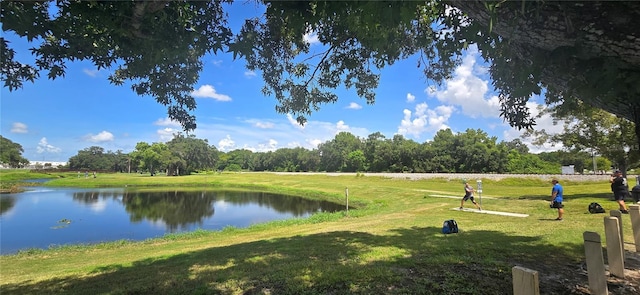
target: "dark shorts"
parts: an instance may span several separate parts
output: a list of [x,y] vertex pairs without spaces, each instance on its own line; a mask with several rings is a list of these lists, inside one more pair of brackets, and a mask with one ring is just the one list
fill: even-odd
[[626,192],[614,192],[614,200],[616,201],[620,200],[624,200],[628,195],[628,193]]
[[463,197],[463,201],[472,200],[470,201],[475,202],[474,197],[473,195],[466,195]]
[[559,209],[564,207],[565,206],[561,203],[563,202],[558,202],[554,201],[551,205],[550,207],[553,208],[557,208]]

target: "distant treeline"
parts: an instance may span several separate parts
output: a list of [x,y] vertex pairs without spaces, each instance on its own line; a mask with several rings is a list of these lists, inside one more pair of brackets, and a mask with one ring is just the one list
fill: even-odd
[[419,173],[512,173],[535,174],[561,174],[561,166],[573,165],[577,173],[593,169],[594,160],[599,170],[610,170],[611,163],[608,159],[592,156],[585,152],[565,152],[561,151],[532,154],[527,146],[519,139],[498,142],[496,137],[489,137],[485,131],[469,129],[462,133],[455,134],[449,129],[438,131],[432,141],[420,143],[397,134],[389,139],[377,131],[366,138],[361,138],[347,132],[338,133],[333,139],[320,144],[316,149],[296,148],[281,148],[273,151],[257,152],[246,149],[239,149],[226,152],[220,151],[206,140],[178,134],[168,143],[153,143],[139,142],[131,153],[106,151],[101,147],[93,146],[80,151],[69,159],[67,170],[125,172],[164,173],[168,175],[183,175],[198,171],[264,171],[287,172],[392,172]]

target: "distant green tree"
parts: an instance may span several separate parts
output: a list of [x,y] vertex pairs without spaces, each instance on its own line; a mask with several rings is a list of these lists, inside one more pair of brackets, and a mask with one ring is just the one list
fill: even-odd
[[169,155],[167,146],[163,143],[157,143],[149,144],[145,142],[140,142],[136,144],[134,152],[132,152],[133,157],[140,160],[140,168],[145,169],[152,175],[154,175],[158,169],[162,169],[162,167],[166,167]]
[[79,151],[76,155],[69,158],[68,163],[69,168],[75,170],[91,170],[112,171],[116,167],[116,163],[118,160],[117,156],[113,152],[104,150],[104,148],[97,146],[92,146]]
[[366,159],[362,150],[356,150],[349,153],[346,158],[345,165],[345,166],[343,170],[345,172],[358,172],[365,171],[366,165]]
[[218,155],[217,169],[222,171],[225,170],[226,170],[226,168],[230,163],[230,158],[231,158],[229,154],[225,152],[220,152]]
[[596,159],[596,170],[599,170],[595,172],[597,173],[599,171],[609,171],[609,170],[612,166],[612,162],[606,158],[605,157],[597,156]]
[[363,145],[363,149],[364,155],[367,161],[368,171],[377,172],[385,171],[389,165],[386,161],[381,158],[382,151],[382,147],[385,143],[385,137],[381,132],[376,132],[369,135],[364,141]]
[[562,171],[560,165],[544,161],[536,155],[532,154],[523,154],[515,149],[511,149],[508,155],[508,160],[506,170],[506,172],[510,173],[525,174],[558,174]]
[[169,174],[174,175],[185,175],[200,170],[206,170],[215,168],[218,156],[216,147],[209,145],[207,139],[199,139],[192,135],[186,136],[180,133],[174,135],[174,138],[170,141],[166,143],[167,147],[170,152],[167,170],[170,170]]
[[[589,169],[592,165],[592,156],[590,153],[582,151],[569,151],[559,150],[561,151],[545,152],[538,154],[541,159],[548,162],[555,163],[562,166],[574,166],[574,171],[578,173],[582,173],[584,169]],[[609,167],[606,167],[605,170],[609,170]]]
[[300,161],[299,157],[300,155],[298,151],[290,148],[282,148],[274,151],[272,161],[273,159],[273,171],[292,172],[299,171]]
[[496,149],[496,137],[489,137],[487,133],[479,129],[467,129],[464,133],[460,133],[454,136],[453,145],[451,151],[455,160],[455,172],[473,172],[477,173],[482,172],[489,172],[491,159],[490,158],[492,150]]
[[398,157],[399,153],[396,151],[394,149],[393,143],[391,139],[386,139],[379,143],[376,152],[374,159],[374,163],[370,166],[376,168],[375,172],[401,172],[402,168]]
[[420,145],[416,142],[412,140],[406,138],[402,135],[396,133],[391,140],[391,144],[392,158],[395,163],[391,165],[390,169],[396,172],[412,172],[416,169],[414,167],[418,159]]
[[20,168],[25,166],[29,164],[29,160],[28,160],[21,155],[24,151],[21,145],[10,140],[0,135],[0,163],[6,164],[14,168]]
[[273,156],[274,152],[273,151],[269,151],[267,152],[262,152],[256,153],[253,158],[252,156],[252,160],[251,167],[252,165],[254,171],[274,171],[273,166]]
[[455,137],[451,129],[446,129],[437,131],[430,145],[432,148],[432,157],[431,159],[433,172],[456,172],[456,166],[457,160],[453,154],[455,147]]
[[432,142],[423,142],[419,147],[417,153],[417,157],[414,161],[414,172],[420,173],[431,172],[436,172],[436,166],[433,161],[435,153],[435,149],[432,145]]
[[505,173],[507,170],[506,166],[508,161],[507,156],[511,149],[507,147],[508,143],[503,142],[499,142],[495,147],[490,150],[489,162],[488,162],[486,170],[491,172],[498,173]]
[[518,153],[523,154],[528,154],[530,151],[526,144],[525,144],[521,139],[517,138],[507,142],[503,142],[505,148],[509,150],[516,150]]
[[298,155],[297,158],[299,162],[298,167],[299,171],[318,171],[321,159],[320,153],[318,149],[309,150],[301,147],[294,148],[294,149]]
[[362,148],[362,140],[349,132],[340,132],[331,140],[321,144],[317,147],[321,154],[320,169],[328,172],[343,171],[346,169],[346,163],[348,154]]
[[317,169],[320,162],[320,157],[317,151],[313,152],[301,147],[294,148],[285,148],[279,149],[273,152],[273,157],[272,159],[274,167],[274,171],[287,171],[291,172],[300,171],[314,171]]
[[253,151],[246,149],[236,149],[227,153],[228,159],[228,165],[235,164],[240,167],[241,170],[252,170],[252,163]]
[[225,167],[225,171],[239,172],[242,171],[242,167],[238,164],[234,163],[231,163]]
[[[632,168],[640,166],[640,153],[638,149],[638,139],[635,131],[637,127],[634,123],[626,119],[617,117],[605,111],[592,107],[581,102],[576,102],[571,104],[567,103],[546,109],[539,115],[551,114],[557,124],[562,124],[563,131],[556,134],[550,134],[544,129],[530,130],[523,136],[533,138],[537,144],[547,143],[556,144],[562,144],[565,150],[574,153],[590,152],[610,159],[616,167],[626,172],[627,168]],[[579,163],[581,169],[585,167],[584,163]],[[573,159],[576,165],[581,161]],[[591,157],[586,154],[579,157]]]
[[[113,166],[112,166],[111,170],[115,172],[129,172],[131,165],[130,159],[130,155],[122,152],[121,150],[118,150],[114,153],[110,153],[110,155],[112,159]],[[135,172],[135,166],[134,168],[133,172],[134,170]]]

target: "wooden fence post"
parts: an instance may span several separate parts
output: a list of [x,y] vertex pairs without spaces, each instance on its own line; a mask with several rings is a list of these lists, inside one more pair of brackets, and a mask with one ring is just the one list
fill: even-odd
[[348,187],[346,187],[345,190],[346,207],[346,214],[348,217],[349,213],[349,198]]
[[610,274],[620,278],[624,278],[624,255],[623,251],[622,242],[620,238],[618,222],[619,220],[615,217],[604,217],[605,232],[606,240],[606,245],[609,269]]
[[629,208],[629,213],[631,220],[633,234],[634,238],[635,248],[636,252],[640,252],[640,205],[630,205]]
[[607,281],[605,271],[603,255],[600,235],[598,233],[585,231],[583,234],[585,251],[585,255],[588,275],[588,283],[591,294],[596,295],[607,295],[608,293]]
[[537,271],[518,266],[514,266],[512,269],[513,287],[513,295],[539,295],[539,279]]

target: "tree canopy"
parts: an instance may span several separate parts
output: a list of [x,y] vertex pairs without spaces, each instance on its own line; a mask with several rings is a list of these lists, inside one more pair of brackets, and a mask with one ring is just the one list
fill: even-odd
[[31,51],[36,58],[35,65],[25,64],[14,59],[15,52],[4,37],[0,38],[0,61],[2,65],[0,76],[5,86],[11,90],[21,87],[25,81],[35,81],[42,71],[47,72],[47,78],[54,79],[65,75],[66,61],[89,60],[98,68],[116,68],[108,79],[117,86],[132,81],[132,89],[139,95],[149,95],[168,108],[168,117],[181,123],[185,130],[196,129],[195,118],[190,112],[196,108],[195,99],[190,95],[202,69],[202,57],[207,53],[216,53],[229,44],[231,36],[222,7],[222,1],[8,1],[3,1],[1,12],[3,32],[11,31],[30,41],[37,41]]
[[640,141],[640,34],[635,23],[640,15],[640,2],[629,1],[473,1],[454,0],[450,3],[462,11],[484,30],[489,29],[491,37],[484,42],[477,42],[485,59],[491,61],[491,76],[502,97],[503,116],[511,122],[520,120],[511,117],[525,108],[529,95],[546,90],[545,97],[548,105],[565,104],[569,108],[581,103],[598,108],[635,123],[636,138]]
[[22,156],[23,151],[24,153],[23,147],[19,144],[12,141],[11,140],[0,135],[0,163],[6,164],[10,166],[15,168],[22,167],[29,164],[29,160],[28,160]]
[[[196,105],[191,93],[202,69],[202,56],[226,50],[247,61],[247,68],[261,71],[265,84],[263,93],[277,98],[277,112],[294,114],[300,122],[305,122],[307,115],[338,99],[331,91],[339,86],[352,87],[369,103],[374,103],[380,70],[401,59],[414,58],[428,79],[439,83],[450,76],[468,45],[476,44],[484,58],[491,63],[490,73],[501,102],[501,116],[515,128],[532,128],[535,124],[527,104],[533,94],[544,94],[547,104],[570,104],[580,101],[634,122],[636,134],[640,134],[640,38],[635,22],[640,16],[640,2],[628,1],[437,1],[263,1],[266,15],[246,21],[241,31],[234,35],[228,25],[224,5],[228,1],[90,1],[4,1],[1,12],[3,30],[37,42],[32,50],[37,60],[31,65],[15,60],[15,52],[4,37],[0,38],[0,78],[10,90],[21,87],[25,81],[34,81],[43,70],[51,80],[64,75],[66,61],[90,60],[99,68],[116,68],[109,80],[118,86],[129,81],[137,94],[151,96],[167,107],[169,117],[181,123],[185,131],[196,129],[195,118],[191,113]],[[313,31],[325,48],[323,52],[311,52],[303,37]]]
[[545,160],[529,151],[519,140],[508,142],[497,142],[497,137],[491,137],[481,130],[468,129],[464,132],[455,134],[449,129],[438,131],[433,141],[420,143],[396,134],[391,138],[386,138],[378,132],[371,134],[364,139],[347,132],[340,132],[332,139],[320,144],[317,149],[309,150],[301,147],[291,148],[283,148],[266,152],[255,152],[245,149],[238,149],[227,152],[219,151],[205,140],[174,133],[174,138],[166,143],[156,143],[137,142],[135,150],[128,154],[106,151],[102,147],[93,146],[80,151],[69,159],[69,168],[76,170],[99,170],[121,172],[148,172],[152,175],[159,173],[176,176],[209,171],[238,171],[321,172],[406,172],[429,173],[434,172],[457,173],[512,173],[555,174],[561,171],[560,164],[573,165],[582,173],[584,158],[591,160],[589,153],[558,155]]
[[540,144],[548,141],[551,145],[560,144],[570,151],[588,151],[593,154],[601,155],[612,160],[615,167],[620,168],[626,176],[626,171],[630,168],[636,168],[640,163],[640,153],[636,150],[631,149],[638,140],[633,130],[634,126],[629,120],[615,116],[601,109],[594,108],[583,103],[570,105],[559,105],[543,110],[539,115],[547,114],[551,115],[556,123],[562,122],[564,131],[560,133],[550,134],[543,129],[527,131],[524,135],[535,138],[535,143]]

